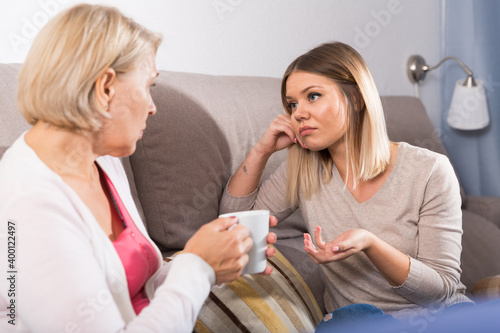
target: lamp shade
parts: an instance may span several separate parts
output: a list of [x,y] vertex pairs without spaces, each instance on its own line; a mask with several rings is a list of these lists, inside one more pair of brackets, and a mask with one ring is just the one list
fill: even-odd
[[447,119],[447,123],[453,128],[463,130],[477,130],[486,127],[489,123],[489,116],[485,88],[483,82],[479,80],[476,80],[476,86],[470,87],[463,85],[466,80],[459,80],[456,83]]

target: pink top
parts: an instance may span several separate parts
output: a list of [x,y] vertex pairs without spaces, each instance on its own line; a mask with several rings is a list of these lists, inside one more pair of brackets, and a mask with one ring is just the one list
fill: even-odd
[[149,300],[145,294],[144,289],[145,284],[157,269],[158,265],[157,257],[154,248],[150,243],[137,228],[120,198],[114,186],[111,181],[103,171],[102,173],[105,178],[116,207],[121,218],[126,228],[121,233],[117,239],[112,242],[123,264],[126,274],[129,292],[134,310],[138,315],[143,308],[149,305]]

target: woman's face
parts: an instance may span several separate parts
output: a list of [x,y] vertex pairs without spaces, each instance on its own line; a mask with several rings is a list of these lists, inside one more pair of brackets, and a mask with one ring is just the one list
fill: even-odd
[[135,70],[117,76],[112,87],[114,94],[108,106],[108,111],[112,119],[105,119],[103,123],[103,128],[100,134],[99,147],[105,150],[105,155],[120,156],[129,156],[135,151],[137,141],[141,138],[146,127],[146,121],[149,115],[154,115],[156,112],[156,107],[152,99],[150,89],[154,84],[158,75],[155,63],[155,54],[152,53],[141,62]]
[[294,71],[288,78],[286,84],[286,98],[291,111],[291,121],[293,130],[310,150],[315,151],[331,148],[335,148],[338,144],[342,142],[346,131],[345,126],[345,107],[344,100],[336,84],[330,79],[320,75],[299,71]]

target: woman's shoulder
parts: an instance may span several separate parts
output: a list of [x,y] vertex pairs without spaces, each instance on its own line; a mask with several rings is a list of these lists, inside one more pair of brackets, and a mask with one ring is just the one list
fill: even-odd
[[433,174],[440,174],[445,175],[450,173],[454,176],[453,168],[447,156],[433,151],[429,149],[415,146],[405,142],[400,142],[398,150],[399,169],[405,170],[406,172],[411,174],[416,177],[427,179]]
[[435,152],[427,148],[417,146],[404,142],[399,142],[398,145],[399,145],[398,154],[401,154],[406,162],[411,161],[416,161],[420,163],[432,165],[436,163],[450,162],[447,156],[440,153]]
[[0,181],[4,186],[1,187],[6,191],[12,184],[25,183],[29,183],[34,184],[38,182],[44,182],[48,181],[57,182],[61,180],[60,177],[51,170],[39,159],[37,154],[25,142],[23,134],[6,150],[0,161]]

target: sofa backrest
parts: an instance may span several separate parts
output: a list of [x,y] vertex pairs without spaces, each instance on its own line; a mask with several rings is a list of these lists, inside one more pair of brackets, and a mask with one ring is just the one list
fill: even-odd
[[[223,190],[231,174],[239,167],[246,155],[276,116],[283,112],[280,97],[280,80],[276,78],[219,76],[161,71],[152,94],[157,107],[157,114],[149,118],[144,136],[138,143],[136,152],[130,157],[135,182],[151,236],[165,250],[181,249],[192,234],[203,224],[218,217],[218,206]],[[305,230],[299,212],[279,226],[278,233],[280,237],[300,236]],[[287,152],[283,151],[272,156],[263,175],[267,177],[285,158]]]
[[[442,153],[447,154],[438,134],[439,130],[434,129],[426,113],[423,105],[419,99],[408,96],[381,96],[387,121],[388,134],[393,141],[404,141]],[[19,135],[30,127],[18,111],[17,104],[17,77],[21,64],[0,64],[0,147],[9,147]],[[234,80],[236,78],[185,73],[177,73],[162,71],[159,82],[168,79],[174,81],[166,88],[174,90],[172,93],[175,97],[175,90],[180,94],[185,94],[186,99],[183,103],[188,103],[189,99],[194,97],[184,90],[197,83],[198,77],[204,77],[206,83],[211,84],[210,80],[217,80],[221,82]],[[281,112],[281,104],[279,100],[279,79],[265,78],[254,78],[254,86],[267,83],[272,91],[258,100],[246,100],[248,104],[246,110],[252,112],[251,116],[263,117],[263,124],[268,124],[269,116],[265,119],[264,112],[256,114],[255,109],[256,105],[262,103],[270,103],[275,114]],[[218,97],[209,85],[199,88],[208,93],[211,99],[220,99],[224,105],[226,100],[238,98],[224,93],[224,91],[218,91]],[[165,109],[164,104],[169,102],[162,99],[162,89],[156,89],[155,100],[159,107],[160,112]],[[250,94],[253,87],[239,85],[235,90],[239,91],[239,96],[246,96],[244,91],[248,88]],[[201,105],[206,108],[210,108],[211,104],[206,106],[202,100]],[[171,110],[177,106],[171,106]],[[183,96],[178,96],[181,100]]]
[[18,110],[17,105],[17,77],[21,64],[0,64],[0,147],[9,147],[21,133],[30,127]]
[[[137,151],[128,159],[123,160],[131,182],[132,191],[137,193],[136,200],[143,211],[148,230],[155,241],[165,250],[181,250],[187,240],[201,225],[218,217],[218,203],[224,187],[230,176],[234,172],[274,118],[283,111],[280,98],[280,79],[276,78],[232,76],[219,76],[161,71],[156,86],[153,90],[153,97],[157,106],[157,114],[149,118],[143,139],[138,142]],[[445,154],[444,148],[432,125],[420,100],[410,96],[384,96],[382,100],[386,116],[389,136],[393,141],[404,141]],[[0,155],[29,126],[16,109],[16,80],[20,64],[0,64]],[[277,232],[279,237],[298,237],[305,230],[299,212],[278,225]],[[263,175],[264,179],[285,159],[286,151],[273,155]]]
[[422,147],[442,154],[447,155],[445,148],[442,143],[439,133],[439,129],[434,128],[420,99],[414,97],[402,96],[381,96],[386,122],[388,134],[391,141],[398,142],[402,141],[407,142],[413,145]]
[[[152,93],[157,107],[158,113],[149,119],[147,129],[130,160],[137,188],[146,219],[149,232],[158,244],[167,250],[181,249],[189,238],[202,224],[218,217],[218,203],[229,178],[243,161],[246,155],[277,115],[284,112],[280,98],[280,78],[218,76],[186,73],[162,72]],[[385,96],[382,100],[386,113],[388,133],[392,140],[409,142],[442,153],[446,152],[436,133],[419,98],[404,96]],[[278,225],[275,231],[280,238],[300,236],[305,230],[301,215],[297,213]],[[272,157],[263,176],[264,180],[285,158],[286,154],[282,151]]]

